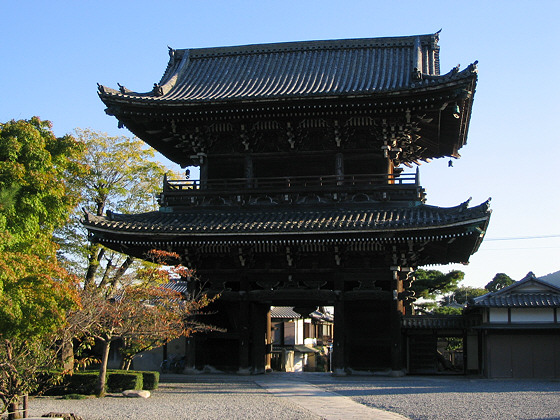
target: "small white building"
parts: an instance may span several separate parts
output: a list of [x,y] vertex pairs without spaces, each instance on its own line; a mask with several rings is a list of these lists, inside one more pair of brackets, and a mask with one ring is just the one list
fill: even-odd
[[479,338],[480,371],[489,378],[560,378],[560,324],[559,320],[560,304],[560,288],[554,285],[537,278],[531,271],[525,278],[503,289],[475,298],[470,308],[481,311],[482,323],[479,327]]

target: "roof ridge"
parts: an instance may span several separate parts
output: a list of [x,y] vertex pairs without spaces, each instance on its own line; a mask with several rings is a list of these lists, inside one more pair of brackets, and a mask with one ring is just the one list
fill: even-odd
[[174,50],[181,58],[183,54],[188,53],[191,58],[197,58],[217,56],[259,54],[263,53],[288,52],[340,49],[351,49],[373,47],[414,46],[415,40],[419,38],[422,43],[428,43],[434,48],[438,47],[437,43],[439,39],[438,33],[431,34],[366,38],[355,38],[323,40],[295,41],[229,46],[182,49]]

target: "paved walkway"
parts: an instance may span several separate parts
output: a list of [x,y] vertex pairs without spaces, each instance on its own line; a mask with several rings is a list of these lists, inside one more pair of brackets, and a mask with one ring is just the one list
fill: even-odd
[[254,381],[259,385],[275,396],[282,398],[288,398],[293,402],[326,420],[361,420],[365,419],[380,420],[401,420],[406,418],[398,414],[372,408],[366,406],[355,402],[349,398],[335,393],[323,390],[307,382],[299,380],[291,380],[271,378],[265,378]]

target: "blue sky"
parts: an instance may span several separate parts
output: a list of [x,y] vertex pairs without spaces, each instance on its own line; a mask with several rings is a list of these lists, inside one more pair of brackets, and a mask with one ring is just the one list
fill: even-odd
[[125,130],[119,130],[115,118],[105,115],[103,105],[97,96],[96,82],[115,88],[118,82],[135,91],[148,91],[161,77],[168,61],[167,47],[188,48],[306,40],[411,35],[432,33],[442,29],[440,37],[442,74],[458,64],[463,68],[478,59],[479,77],[467,145],[461,151],[462,158],[449,169],[445,159],[420,166],[421,181],[428,194],[428,205],[454,206],[472,197],[471,205],[476,205],[491,197],[492,217],[485,241],[468,266],[446,266],[443,271],[456,268],[466,271],[466,285],[483,286],[498,272],[504,272],[518,281],[530,270],[539,276],[560,270],[560,174],[554,162],[560,155],[560,141],[556,122],[560,117],[558,71],[560,67],[560,1],[470,1],[466,2],[325,0],[321,1],[146,1],[21,1],[2,2],[0,9],[3,20],[0,30],[1,84],[0,121],[30,118],[33,114],[52,121],[56,135],[71,133],[75,127],[92,129],[114,135],[131,135]]

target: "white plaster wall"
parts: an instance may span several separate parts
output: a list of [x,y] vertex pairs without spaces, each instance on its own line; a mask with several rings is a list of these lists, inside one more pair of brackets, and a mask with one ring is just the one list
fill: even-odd
[[305,355],[301,353],[296,352],[294,355],[294,363],[293,372],[303,372],[304,361]]
[[554,314],[553,309],[549,308],[511,308],[511,319],[512,323],[517,322],[521,323],[525,322],[529,323],[538,322],[554,322]]
[[304,344],[304,322],[301,318],[295,321],[296,327],[296,331],[295,344],[300,345]]
[[501,323],[508,322],[508,309],[506,308],[490,308],[489,313],[489,322],[492,323]]

